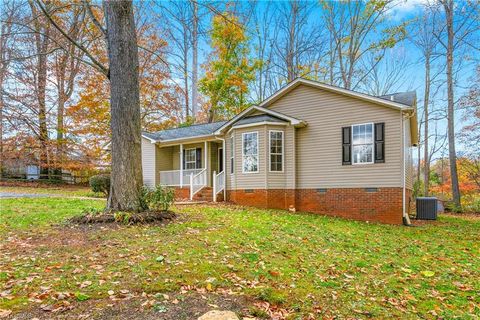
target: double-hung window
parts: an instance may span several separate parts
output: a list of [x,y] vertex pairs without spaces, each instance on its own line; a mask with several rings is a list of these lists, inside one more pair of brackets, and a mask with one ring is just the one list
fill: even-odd
[[275,172],[282,172],[283,170],[283,131],[274,131],[269,131],[270,165],[270,171]]
[[253,173],[258,172],[259,168],[258,167],[258,132],[248,132],[242,134],[242,173]]
[[234,172],[234,137],[232,134],[230,137],[230,173],[233,174]]
[[186,149],[185,152],[185,169],[196,169],[196,155],[197,153],[195,148],[191,149]]
[[368,124],[352,125],[352,146],[353,164],[366,164],[373,163],[374,142],[373,123]]

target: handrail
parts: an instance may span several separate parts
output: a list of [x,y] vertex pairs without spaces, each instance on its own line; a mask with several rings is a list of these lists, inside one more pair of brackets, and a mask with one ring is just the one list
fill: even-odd
[[213,198],[214,202],[216,202],[217,194],[225,189],[225,175],[224,171],[219,172],[221,173],[216,174],[216,173],[214,170],[213,177]]
[[[168,186],[189,186],[189,181],[191,174],[196,174],[206,169],[185,169],[183,170],[163,170],[159,172],[160,176],[160,184]],[[180,175],[182,172],[182,178]]]
[[190,199],[192,200],[194,195],[204,187],[206,186],[207,182],[206,168],[205,168],[195,175],[191,174],[190,179]]

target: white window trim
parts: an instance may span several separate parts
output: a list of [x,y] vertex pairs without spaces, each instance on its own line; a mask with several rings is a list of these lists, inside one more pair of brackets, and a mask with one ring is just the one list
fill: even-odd
[[[230,137],[229,141],[231,150],[230,151],[230,157],[229,161],[230,167],[230,175],[234,175],[235,173],[235,136],[233,133]],[[233,158],[233,162],[232,160]],[[243,149],[243,146],[242,147]]]
[[[269,145],[268,143],[269,150],[268,155],[269,153],[269,172],[272,173],[283,173],[284,171],[284,164],[285,158],[284,153],[284,145],[285,147],[284,140],[285,133],[281,130],[269,130],[268,132],[269,138]],[[282,154],[281,152],[282,160],[282,167],[281,171],[272,171],[271,168],[271,154],[272,156],[271,149],[271,133],[274,133],[272,132],[281,133],[282,139]],[[278,153],[273,154],[276,155],[278,155]]]
[[[196,157],[197,153],[196,152],[196,148],[187,148],[189,149],[185,149],[185,156],[184,163],[185,161],[185,166],[184,170],[194,170],[199,169],[196,166],[197,162],[197,158]],[[193,150],[194,150],[194,161],[187,161],[187,159],[186,155],[188,151]],[[195,164],[195,168],[191,169],[192,168],[188,169],[187,166],[187,162],[190,163],[194,162],[193,163]]]
[[[246,132],[242,133],[242,142],[241,146],[242,154],[241,165],[242,163],[242,174],[255,174],[259,173],[260,166],[259,151],[259,135],[258,131],[252,131],[250,132]],[[257,170],[255,171],[245,171],[244,168],[244,156],[245,158],[244,149],[244,140],[245,135],[250,134],[252,134],[255,133],[257,138],[256,150],[257,158]]]
[[[365,165],[374,164],[375,152],[375,127],[373,122],[369,122],[371,123],[367,123],[355,124],[351,125],[351,149],[352,165]],[[360,126],[363,125],[371,125],[372,127],[372,144],[371,142],[372,148],[372,160],[371,162],[367,162],[355,163],[354,153],[353,151],[354,147],[353,138],[353,127],[356,126]]]

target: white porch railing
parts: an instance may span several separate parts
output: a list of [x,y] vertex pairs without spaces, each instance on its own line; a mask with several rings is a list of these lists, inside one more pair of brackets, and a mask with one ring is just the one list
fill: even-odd
[[[185,169],[183,170],[178,170],[160,171],[160,184],[166,186],[190,186],[190,178],[192,174],[196,175],[204,169]],[[180,177],[182,171],[182,182]]]
[[215,170],[213,173],[213,201],[216,202],[217,194],[225,189],[225,175],[224,171],[220,172],[221,173],[216,174]]
[[194,195],[204,187],[207,185],[207,171],[205,168],[195,175],[191,174],[190,179],[190,200],[192,200]]

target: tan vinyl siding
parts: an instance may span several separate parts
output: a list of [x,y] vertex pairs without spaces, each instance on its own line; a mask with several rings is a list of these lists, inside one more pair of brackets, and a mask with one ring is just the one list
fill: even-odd
[[167,171],[172,170],[172,164],[173,154],[172,153],[173,147],[165,147],[161,148],[157,146],[156,151],[156,184],[159,184],[160,175],[159,172],[162,171]]
[[144,185],[150,187],[154,187],[156,183],[155,177],[156,167],[156,145],[152,143],[148,140],[142,137],[142,165],[143,181]]
[[[266,175],[267,171],[266,160],[266,148],[265,146],[267,129],[265,125],[260,125],[251,127],[234,129],[233,131],[235,138],[235,162],[234,160],[235,168],[235,182],[234,189],[266,189]],[[257,132],[258,134],[258,172],[252,173],[242,173],[242,133]]]
[[[401,174],[402,170],[401,122],[400,111],[395,110],[353,98],[307,86],[301,85],[267,108],[307,121],[307,127],[296,129],[296,188],[385,187],[402,186]],[[341,127],[371,122],[385,122],[385,163],[381,164],[351,165],[342,165]]]

